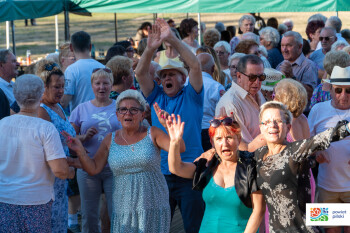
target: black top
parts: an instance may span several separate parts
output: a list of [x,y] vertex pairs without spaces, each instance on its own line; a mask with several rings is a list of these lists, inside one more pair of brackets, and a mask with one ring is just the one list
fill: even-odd
[[1,88],[0,90],[0,120],[5,117],[10,115],[10,109],[9,102],[5,94]]

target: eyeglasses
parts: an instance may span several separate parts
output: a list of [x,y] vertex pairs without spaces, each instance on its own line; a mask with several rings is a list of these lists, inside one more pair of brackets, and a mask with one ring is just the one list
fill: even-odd
[[337,94],[341,94],[343,91],[344,89],[346,94],[350,94],[350,88],[344,88],[336,87],[338,88],[334,88],[335,93]]
[[227,52],[221,51],[215,51],[217,55],[221,56],[225,54]]
[[125,107],[121,107],[123,108],[117,108],[117,112],[120,114],[125,115],[128,111],[131,115],[135,115],[138,114],[138,113],[143,111],[142,109],[134,107],[129,108],[129,109]]
[[321,37],[320,35],[319,40],[320,41],[324,41],[322,40],[328,41],[335,36],[327,37]]
[[228,69],[232,69],[236,70],[238,68],[234,65],[232,65],[228,67],[230,68]]
[[102,70],[108,73],[112,73],[112,71],[108,68],[97,68],[93,69],[92,73],[94,73],[100,70]]
[[53,67],[60,67],[55,63],[51,63],[53,64],[46,64],[44,68],[46,71],[51,71],[55,68]]
[[238,71],[239,72],[248,77],[250,82],[255,82],[257,78],[258,79],[260,80],[258,81],[264,81],[266,78],[266,74],[256,75],[248,75],[242,72]]
[[238,122],[229,117],[227,117],[221,120],[217,119],[215,119],[211,120],[210,122],[210,126],[216,128],[220,126],[221,124],[225,126],[234,126],[235,128],[239,128],[239,126]]
[[274,120],[270,121],[272,120],[266,120],[265,122],[261,122],[260,124],[266,126],[271,125],[269,124],[273,123],[273,125],[280,125],[284,123],[286,123],[286,122],[280,119],[278,119]]

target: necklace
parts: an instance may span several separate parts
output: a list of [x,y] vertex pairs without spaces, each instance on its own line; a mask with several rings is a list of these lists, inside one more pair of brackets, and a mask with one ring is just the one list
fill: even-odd
[[131,149],[132,152],[134,152],[134,145],[130,145],[127,141],[123,136],[122,130],[121,133],[120,133],[122,138]]

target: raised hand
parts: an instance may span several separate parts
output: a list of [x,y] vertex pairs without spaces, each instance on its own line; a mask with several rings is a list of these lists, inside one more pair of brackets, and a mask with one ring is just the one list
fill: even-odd
[[174,36],[171,30],[169,25],[168,24],[164,19],[158,18],[156,20],[156,24],[160,29],[161,34],[160,36],[162,40],[166,40],[170,38],[170,37],[174,37]]
[[180,142],[182,139],[183,134],[184,130],[184,122],[181,122],[181,118],[180,115],[177,115],[177,120],[174,114],[173,114],[167,118],[166,123],[169,135],[171,141],[176,142]]
[[78,156],[80,156],[86,153],[85,149],[82,144],[80,140],[71,136],[71,135],[64,131],[61,132],[61,133],[66,139],[67,146],[72,150],[76,152]]
[[170,115],[169,113],[164,110],[161,110],[161,109],[157,103],[156,102],[153,106],[158,118],[159,122],[161,123],[163,127],[167,129],[166,121],[167,119]]
[[83,141],[90,140],[94,135],[98,133],[98,130],[94,127],[92,127],[88,129],[83,138]]
[[161,45],[163,41],[161,37],[161,33],[160,28],[157,24],[154,24],[151,29],[148,30],[149,32],[147,40],[147,47],[150,49],[154,50],[158,49]]

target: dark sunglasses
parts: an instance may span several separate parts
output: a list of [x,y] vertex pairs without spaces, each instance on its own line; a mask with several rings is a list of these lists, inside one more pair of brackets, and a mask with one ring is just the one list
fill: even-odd
[[46,71],[52,71],[54,67],[60,67],[55,63],[51,63],[53,64],[46,64],[44,68],[45,68]]
[[123,108],[117,108],[117,112],[120,114],[125,115],[128,111],[131,115],[135,115],[137,114],[141,111],[142,112],[143,110],[139,108],[133,107],[129,108],[129,109],[125,107],[121,107]]
[[240,71],[237,71],[248,77],[250,82],[255,82],[257,78],[258,79],[260,80],[258,81],[264,81],[266,78],[266,74],[256,75],[248,75]]
[[220,126],[221,124],[225,126],[235,126],[233,127],[238,128],[239,126],[239,124],[231,118],[229,117],[227,117],[221,120],[217,119],[215,119],[211,120],[210,122],[210,126],[216,128]]
[[320,35],[319,40],[320,41],[324,41],[322,40],[328,41],[335,36],[327,37],[321,37]]
[[337,94],[341,94],[343,91],[343,89],[344,89],[346,94],[350,94],[350,88],[340,88],[338,87],[336,88],[334,88],[335,93]]
[[112,73],[112,71],[108,68],[97,68],[93,69],[92,73],[94,73],[100,70],[102,70],[108,73]]

